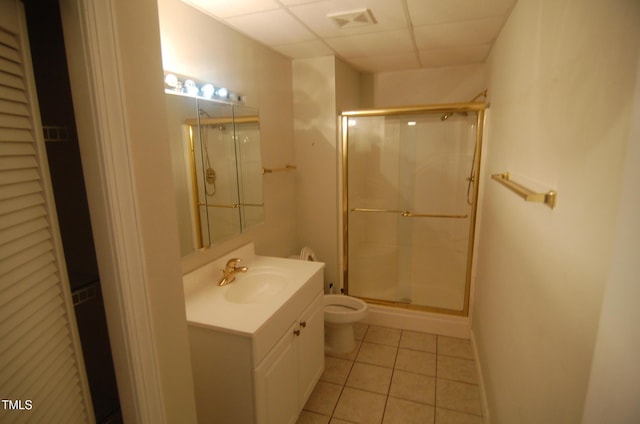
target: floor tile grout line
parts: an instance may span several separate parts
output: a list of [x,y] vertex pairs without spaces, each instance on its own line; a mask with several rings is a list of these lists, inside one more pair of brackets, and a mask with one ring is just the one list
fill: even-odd
[[389,381],[389,385],[387,389],[387,392],[384,404],[382,417],[381,418],[381,424],[384,420],[384,418],[386,414],[386,411],[389,399],[391,396],[390,390],[396,370],[397,361],[398,359],[398,355],[400,347],[399,348],[402,333],[401,329],[400,337],[398,340],[398,345],[397,343],[396,349],[393,366],[392,369],[391,377]]
[[438,351],[438,342],[439,336],[436,335],[435,350],[436,351],[435,356],[435,368],[434,372],[435,376],[434,389],[434,405],[433,424],[436,424],[436,419],[438,404],[438,397],[437,393],[438,385],[438,356],[439,358]]

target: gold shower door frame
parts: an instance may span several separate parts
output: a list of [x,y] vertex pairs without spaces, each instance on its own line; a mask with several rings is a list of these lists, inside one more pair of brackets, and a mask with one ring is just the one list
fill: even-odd
[[476,140],[475,145],[476,152],[473,167],[476,171],[473,180],[473,197],[468,242],[464,299],[463,304],[463,309],[460,311],[423,305],[415,305],[401,302],[361,297],[365,301],[374,304],[460,316],[468,316],[472,271],[473,252],[477,209],[477,201],[479,189],[479,181],[482,146],[482,139],[484,127],[484,113],[487,106],[485,103],[472,102],[470,103],[462,103],[418,106],[412,107],[388,108],[348,111],[342,112],[341,117],[342,157],[342,192],[343,252],[343,282],[346,294],[349,294],[349,243],[348,239],[349,221],[348,176],[348,119],[356,117],[389,116],[431,113],[440,114],[461,112],[477,112]]

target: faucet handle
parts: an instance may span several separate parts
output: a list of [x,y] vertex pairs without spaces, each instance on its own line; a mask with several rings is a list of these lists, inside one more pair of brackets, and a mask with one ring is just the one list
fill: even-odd
[[236,266],[241,260],[241,258],[231,258],[233,259],[229,259],[226,264],[226,269],[234,269]]

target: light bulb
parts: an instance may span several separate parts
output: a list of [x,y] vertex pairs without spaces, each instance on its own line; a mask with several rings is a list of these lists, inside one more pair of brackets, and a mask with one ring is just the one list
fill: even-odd
[[227,89],[225,88],[220,88],[216,91],[216,95],[219,97],[223,98],[227,98],[228,94],[229,94]]
[[165,84],[169,87],[173,89],[176,89],[178,85],[178,79],[176,75],[172,74],[167,74],[165,77]]
[[186,80],[184,83],[184,90],[185,88],[187,94],[194,96],[197,96],[198,92],[198,88],[194,81],[192,80]]
[[211,98],[213,95],[215,91],[215,89],[213,85],[211,84],[205,84],[201,89],[202,95],[207,98]]

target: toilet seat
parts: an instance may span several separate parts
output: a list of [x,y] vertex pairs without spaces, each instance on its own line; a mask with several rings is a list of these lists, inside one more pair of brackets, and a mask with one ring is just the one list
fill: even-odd
[[324,310],[325,322],[333,324],[353,323],[359,321],[365,317],[368,307],[365,302],[357,298],[345,295],[333,295],[329,294],[324,296]]
[[324,309],[325,311],[334,312],[340,313],[341,312],[346,312],[358,310],[352,307],[344,305],[340,305],[330,304],[329,305],[325,305]]

